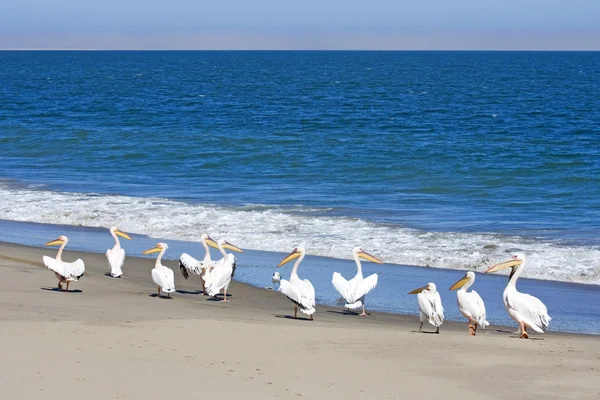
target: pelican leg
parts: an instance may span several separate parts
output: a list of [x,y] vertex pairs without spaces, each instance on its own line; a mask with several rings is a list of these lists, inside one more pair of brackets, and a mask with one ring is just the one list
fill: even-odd
[[294,309],[294,318],[297,319],[297,306],[295,306]]
[[58,288],[61,292],[63,289],[63,288],[61,284],[61,282],[59,279],[58,284]]
[[68,291],[69,290],[69,286],[70,282],[68,281],[67,280],[66,287],[66,291]]
[[225,288],[224,290],[224,297],[222,301],[223,302],[228,302],[227,297],[227,293]]
[[469,318],[469,332],[470,336],[475,336],[476,334],[476,322],[471,318]]
[[422,333],[422,329],[423,323],[421,320],[420,325],[418,331],[418,333]]
[[157,288],[157,297],[160,298],[161,296],[161,289],[159,285]]
[[311,314],[309,320],[313,320],[314,319],[313,316],[315,314]]
[[359,315],[363,316],[367,316],[367,314],[365,312],[365,306],[363,301],[362,310],[362,314]]
[[478,324],[475,320],[474,325],[474,331],[473,336],[477,335],[476,334],[477,328],[478,328]]
[[526,332],[526,328],[524,322],[520,322],[520,325],[521,335],[518,337],[524,339],[528,339],[529,337],[528,333]]
[[439,327],[437,327],[435,334],[439,334]]

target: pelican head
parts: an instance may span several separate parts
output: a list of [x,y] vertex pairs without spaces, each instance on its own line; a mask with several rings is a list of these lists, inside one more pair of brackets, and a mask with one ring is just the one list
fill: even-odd
[[301,246],[296,246],[292,251],[292,252],[287,255],[277,266],[277,268],[305,254],[305,248]]
[[159,252],[165,250],[165,252],[168,248],[168,245],[165,243],[158,243],[156,246],[143,252],[144,255]]
[[62,235],[55,239],[46,243],[45,246],[49,246],[62,245],[67,243],[68,242],[68,238],[66,236]]
[[367,252],[361,247],[356,247],[353,249],[353,253],[357,256],[366,260],[369,261],[379,264],[383,264],[383,261],[382,261],[378,258],[372,255]]
[[121,231],[120,231],[118,227],[111,227],[110,230],[111,233],[119,236],[128,240],[131,240],[131,237],[127,234]]
[[425,286],[418,288],[408,293],[409,294],[417,294],[422,292],[426,290],[433,293],[436,292],[436,286],[435,284],[430,282]]
[[236,246],[230,243],[224,239],[220,239],[216,242],[211,238],[207,235],[206,243],[210,246],[218,250],[220,245],[223,249],[228,249],[234,251],[242,253],[244,251],[243,250]]
[[517,253],[505,261],[494,265],[486,270],[485,273],[491,273],[499,271],[508,268],[512,268],[514,273],[515,269],[522,265],[525,261],[525,255],[521,253]]
[[469,272],[466,272],[465,276],[451,286],[449,290],[457,290],[461,288],[467,284],[469,282],[474,280],[475,278],[475,273],[471,271],[467,271]]

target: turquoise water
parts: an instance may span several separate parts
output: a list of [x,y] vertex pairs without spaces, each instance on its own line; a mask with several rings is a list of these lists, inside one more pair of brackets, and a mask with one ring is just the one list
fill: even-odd
[[0,52],[0,214],[7,220],[103,227],[117,225],[130,232],[185,241],[195,240],[204,232],[226,237],[246,249],[282,252],[302,243],[312,255],[349,259],[352,247],[359,244],[393,264],[480,270],[518,250],[529,255],[526,276],[544,279],[600,284],[600,105],[600,52],[33,52]]

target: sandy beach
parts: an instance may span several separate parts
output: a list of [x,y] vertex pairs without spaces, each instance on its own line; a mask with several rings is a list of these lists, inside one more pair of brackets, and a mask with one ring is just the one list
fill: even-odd
[[306,398],[353,399],[410,399],[423,397],[497,399],[512,397],[523,399],[594,399],[600,397],[600,386],[597,381],[600,353],[598,337],[555,333],[532,336],[535,340],[519,340],[512,337],[516,327],[480,330],[475,338],[467,336],[467,324],[450,322],[443,325],[440,335],[417,334],[418,317],[375,313],[366,318],[344,314],[340,308],[319,305],[314,321],[290,319],[293,305],[280,293],[234,282],[229,289],[231,302],[225,304],[200,295],[198,279],[183,280],[174,261],[164,262],[175,271],[177,290],[171,300],[156,298],[150,273],[155,260],[128,257],[124,268],[125,278],[116,279],[105,276],[107,269],[104,255],[65,250],[64,259],[69,262],[81,256],[86,264],[86,275],[66,293],[56,291],[56,278],[41,263],[41,255],[55,255],[55,250],[0,243],[1,352],[3,359],[0,382],[6,398],[81,399],[189,399],[209,396],[223,399]]

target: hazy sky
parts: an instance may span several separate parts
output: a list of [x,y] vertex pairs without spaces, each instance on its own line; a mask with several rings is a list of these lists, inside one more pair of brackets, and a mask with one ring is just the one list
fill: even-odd
[[319,0],[220,0],[212,1],[168,0],[104,0],[94,2],[79,0],[4,0],[0,8],[0,48],[382,48],[563,48],[600,49],[600,0]]

